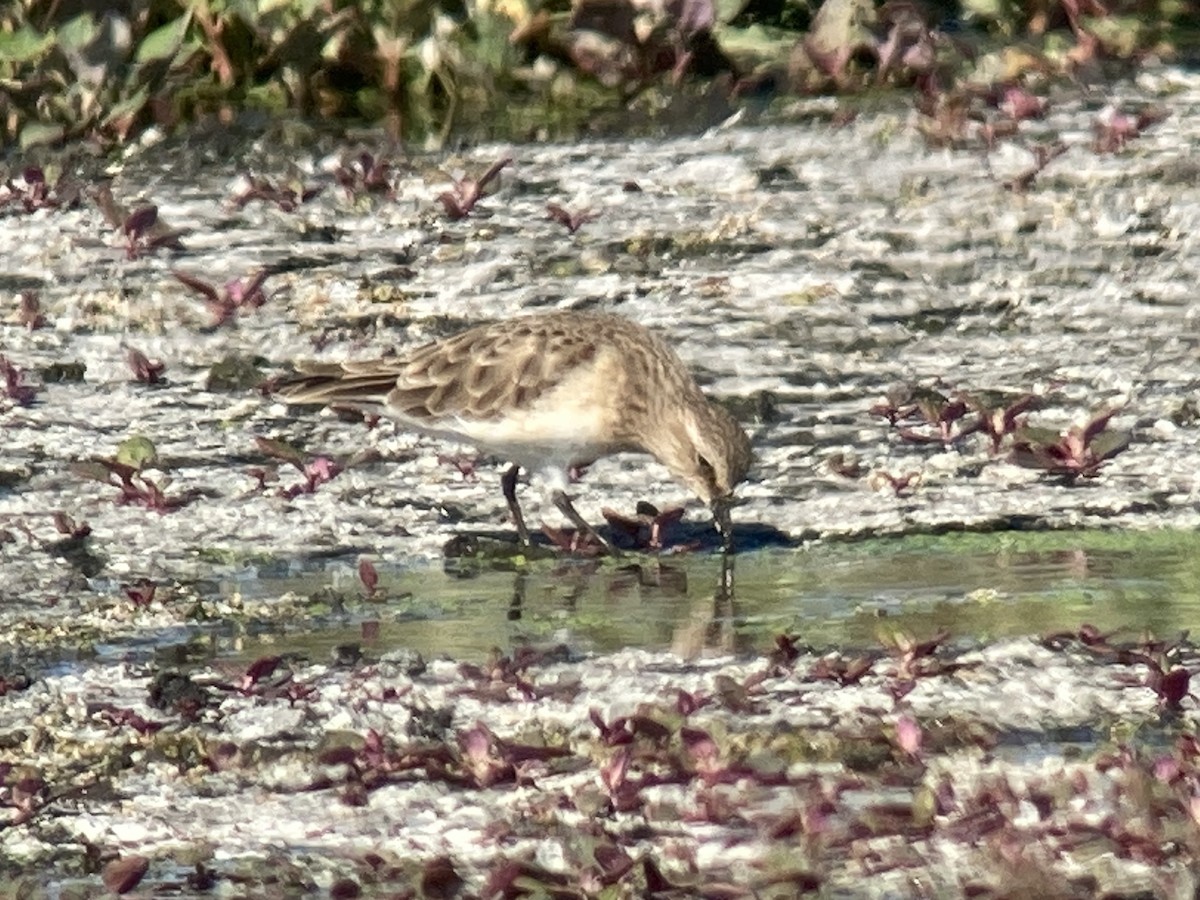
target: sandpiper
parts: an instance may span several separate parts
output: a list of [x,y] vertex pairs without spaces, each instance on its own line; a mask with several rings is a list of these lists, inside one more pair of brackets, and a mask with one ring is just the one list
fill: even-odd
[[379,359],[328,364],[299,363],[298,374],[279,383],[275,392],[289,403],[347,406],[386,415],[408,429],[451,441],[470,443],[513,464],[501,478],[503,493],[522,544],[531,541],[515,492],[521,467],[545,480],[553,503],[574,525],[612,551],[612,546],[579,515],[567,493],[571,472],[609,455],[627,452],[651,454],[709,506],[726,549],[732,549],[730,510],[734,488],[744,479],[753,457],[749,438],[733,416],[705,396],[678,355],[664,341],[640,325],[620,316],[587,312],[561,311],[523,316],[473,327],[450,337]]

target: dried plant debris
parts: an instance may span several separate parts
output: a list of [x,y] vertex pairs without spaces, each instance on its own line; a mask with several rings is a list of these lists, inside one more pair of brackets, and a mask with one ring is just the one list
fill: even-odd
[[243,392],[262,386],[264,380],[262,368],[265,362],[262,356],[237,353],[232,353],[212,362],[205,383],[205,390],[212,392]]

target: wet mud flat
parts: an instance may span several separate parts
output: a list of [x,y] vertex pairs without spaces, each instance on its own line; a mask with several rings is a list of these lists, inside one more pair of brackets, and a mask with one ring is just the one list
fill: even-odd
[[[594,654],[546,640],[490,658],[417,660],[400,648],[370,647],[361,659],[155,660],[144,645],[247,618],[245,600],[215,585],[325,558],[419,571],[462,534],[504,538],[509,530],[497,482],[503,463],[336,416],[292,412],[254,389],[294,359],[364,358],[487,320],[553,307],[613,310],[667,333],[709,390],[747,422],[760,456],[735,517],[747,556],[817,541],[1008,529],[1195,529],[1200,518],[1196,312],[1198,185],[1192,153],[1200,86],[1193,72],[1162,70],[1114,87],[1062,98],[1028,135],[1069,145],[1026,191],[1002,186],[1030,163],[1022,150],[929,150],[902,109],[865,113],[839,129],[816,115],[798,125],[730,126],[691,140],[480,148],[462,156],[399,160],[390,196],[352,192],[329,173],[355,159],[356,147],[275,140],[233,148],[211,138],[147,147],[111,169],[111,192],[130,212],[153,202],[183,249],[110,224],[98,206],[0,213],[5,292],[37,292],[4,319],[0,347],[12,370],[0,399],[0,621],[5,652],[3,856],[12,876],[94,890],[111,858],[146,856],[148,884],[243,891],[358,889],[387,897],[411,884],[430,896],[510,891],[521,878],[571,894],[695,896],[699,884],[751,885],[784,896],[808,885],[879,896],[1000,891],[1031,871],[1070,891],[1190,896],[1195,855],[1193,701],[1176,690],[1194,662],[1191,647],[1076,630],[1054,642],[947,638],[905,661],[931,634],[894,637],[891,648],[760,645],[687,656],[643,649]],[[1011,434],[961,433],[984,414],[1024,404],[1018,417],[1068,442],[1090,420],[1125,447],[1083,474],[1053,470],[1050,438],[1018,466]],[[623,457],[594,465],[577,491],[583,515],[688,501],[661,468]],[[1162,104],[1170,115],[1116,155],[1094,152],[1091,125],[1108,102]],[[456,222],[437,199],[452,172],[475,174],[510,155],[498,192]],[[237,201],[250,174],[324,189],[306,202]],[[601,214],[572,235],[545,215],[547,202]],[[222,284],[266,270],[262,302],[234,302]],[[692,505],[671,546],[710,541],[705,513]],[[253,616],[296,621],[311,607],[284,596]],[[214,284],[215,303],[183,284],[172,271]],[[526,488],[529,520],[558,519]],[[267,440],[299,448],[293,462]]]
[[[67,896],[86,896],[99,879],[169,894],[267,897],[311,892],[335,896],[793,896],[806,891],[853,896],[1011,896],[1014,889],[1040,896],[1187,896],[1194,892],[1196,744],[1163,719],[1163,698],[1147,687],[1144,667],[1096,645],[1093,635],[1060,635],[1050,642],[1007,641],[979,649],[925,642],[856,657],[814,653],[785,641],[760,658],[683,660],[678,655],[631,650],[581,659],[565,647],[529,648],[476,663],[428,662],[404,651],[316,666],[267,657],[236,673],[217,667],[183,673],[109,664],[49,677],[7,699],[1,715],[10,753],[23,749],[8,795],[15,809],[3,840],[7,870],[20,897],[55,870]],[[36,876],[21,861],[38,859]],[[1176,661],[1195,666],[1190,650]]]

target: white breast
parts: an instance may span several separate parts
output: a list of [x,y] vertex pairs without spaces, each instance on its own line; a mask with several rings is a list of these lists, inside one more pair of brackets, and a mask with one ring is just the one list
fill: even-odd
[[460,416],[446,416],[435,423],[428,421],[406,421],[402,423],[425,433],[448,440],[471,443],[485,452],[498,456],[546,479],[550,487],[565,490],[568,483],[568,471],[572,466],[586,464],[614,451],[614,439],[611,426],[615,412],[587,379],[574,378],[541,396],[533,406],[496,419],[481,420]]

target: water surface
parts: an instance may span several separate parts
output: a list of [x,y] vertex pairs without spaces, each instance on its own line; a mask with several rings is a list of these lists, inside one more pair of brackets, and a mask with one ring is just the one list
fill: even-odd
[[293,593],[314,598],[314,617],[290,625],[286,632],[244,637],[221,651],[249,655],[287,650],[322,656],[340,644],[359,643],[373,654],[404,647],[428,656],[471,658],[528,643],[562,642],[582,651],[602,652],[634,647],[695,655],[704,652],[753,653],[770,647],[778,634],[787,633],[814,647],[856,648],[874,645],[880,633],[901,629],[922,637],[945,628],[957,639],[980,641],[1078,628],[1086,622],[1105,630],[1172,635],[1200,623],[1200,536],[1192,531],[1008,533],[898,538],[749,553],[737,556],[729,583],[720,556],[713,554],[596,562],[579,560],[534,563],[509,570],[447,571],[440,567],[383,569],[378,601],[365,601],[353,561],[325,561],[297,574],[222,582],[222,589],[265,600]]

